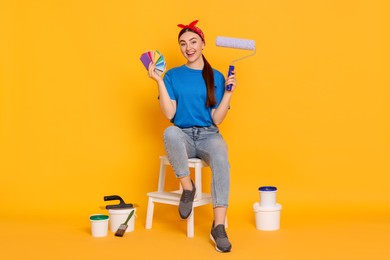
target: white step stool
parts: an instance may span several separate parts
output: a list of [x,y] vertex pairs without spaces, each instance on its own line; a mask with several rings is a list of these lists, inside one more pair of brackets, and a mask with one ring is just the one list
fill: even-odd
[[[169,159],[165,156],[160,156],[160,169],[158,185],[158,190],[155,192],[151,192],[147,193],[148,198],[148,204],[145,229],[151,229],[152,225],[154,209],[154,202],[174,205],[179,205],[182,190],[181,185],[179,190],[173,191],[164,191],[165,179],[166,167],[170,165]],[[202,193],[202,167],[209,167],[205,162],[200,159],[196,158],[188,158],[188,164],[189,168],[194,168],[195,174],[195,182],[196,192],[193,204],[193,209],[191,214],[187,220],[187,237],[194,237],[194,208],[211,203],[212,203],[212,198],[210,194],[206,193]]]

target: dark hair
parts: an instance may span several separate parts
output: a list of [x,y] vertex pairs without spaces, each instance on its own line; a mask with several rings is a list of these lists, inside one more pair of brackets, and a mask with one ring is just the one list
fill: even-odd
[[211,106],[216,105],[215,89],[214,80],[214,74],[213,70],[211,66],[204,56],[203,53],[202,55],[204,62],[204,66],[202,71],[202,75],[206,84],[207,92],[206,106],[208,107]]
[[[202,70],[202,75],[205,82],[207,91],[206,106],[209,107],[215,105],[216,105],[215,89],[214,80],[214,72],[211,66],[202,53],[202,57],[204,62],[204,66]],[[178,38],[183,34],[189,31],[198,34],[202,40],[203,40],[201,36],[196,32],[195,31],[188,28],[185,28],[180,31]]]

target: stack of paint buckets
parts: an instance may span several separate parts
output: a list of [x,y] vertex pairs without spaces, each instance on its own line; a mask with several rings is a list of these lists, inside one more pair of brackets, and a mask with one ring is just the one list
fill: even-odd
[[276,203],[276,196],[277,188],[273,186],[263,186],[258,188],[260,195],[260,202],[254,203],[253,208],[255,213],[256,223],[256,229],[261,230],[267,231],[278,230],[280,227],[280,214],[282,207],[280,204]]

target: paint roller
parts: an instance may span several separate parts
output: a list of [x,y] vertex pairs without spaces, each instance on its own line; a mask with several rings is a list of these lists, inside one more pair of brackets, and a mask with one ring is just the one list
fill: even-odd
[[[240,49],[247,50],[252,50],[254,51],[250,54],[232,61],[231,65],[229,67],[228,76],[230,76],[234,70],[234,63],[238,61],[249,57],[254,55],[256,52],[255,41],[253,40],[244,39],[227,37],[222,36],[218,36],[216,39],[216,46],[221,47]],[[231,91],[232,87],[232,83],[226,87],[226,90]]]

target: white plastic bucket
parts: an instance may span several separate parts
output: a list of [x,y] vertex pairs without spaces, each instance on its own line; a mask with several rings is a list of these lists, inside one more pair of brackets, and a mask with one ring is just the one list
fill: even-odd
[[131,212],[134,211],[134,213],[130,220],[129,220],[127,224],[128,226],[126,230],[126,232],[130,232],[134,231],[135,227],[136,209],[134,208],[131,208],[127,209],[109,209],[110,221],[110,231],[115,233],[118,229],[120,225],[124,223]]
[[256,225],[256,229],[266,231],[271,231],[280,229],[280,218],[282,206],[279,204],[275,204],[275,206],[271,207],[264,207],[259,204],[260,203],[254,203],[253,208],[255,213]]
[[107,236],[108,230],[108,228],[109,216],[101,214],[94,214],[90,216],[91,228],[91,233],[93,237],[103,237]]

